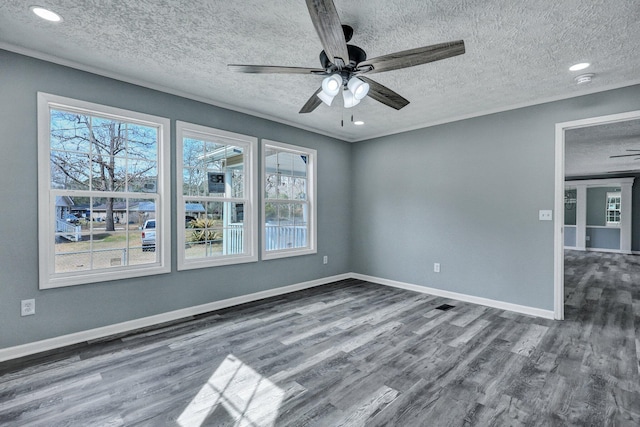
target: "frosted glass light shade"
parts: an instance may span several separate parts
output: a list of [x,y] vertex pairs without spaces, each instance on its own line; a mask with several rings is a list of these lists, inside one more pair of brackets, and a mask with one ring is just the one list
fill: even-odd
[[360,100],[367,96],[369,89],[369,84],[353,76],[348,82],[347,86],[349,90],[357,100]]
[[322,91],[327,95],[332,97],[338,95],[339,91],[342,84],[342,77],[338,74],[334,74],[325,78],[322,83]]
[[317,95],[326,105],[331,106],[331,104],[334,98],[334,96],[330,96],[325,93],[324,91],[320,91]]
[[358,104],[361,101],[358,99],[356,99],[352,92],[348,90],[344,90],[343,92],[344,106],[346,108],[351,108]]

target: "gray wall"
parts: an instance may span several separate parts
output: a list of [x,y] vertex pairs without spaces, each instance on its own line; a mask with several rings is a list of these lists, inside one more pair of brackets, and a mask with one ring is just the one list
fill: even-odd
[[564,246],[571,247],[575,247],[576,245],[576,231],[577,231],[575,226],[569,226],[564,228]]
[[[0,348],[8,347],[255,292],[348,272],[350,268],[349,250],[350,216],[350,180],[351,144],[269,121],[18,55],[0,50],[0,121],[2,154],[0,158],[0,198],[2,202],[0,228],[3,243],[0,247]],[[239,265],[177,272],[175,246],[173,250],[173,270],[171,274],[40,291],[38,287],[37,182],[37,146],[36,95],[39,91],[170,118],[174,127],[176,119],[254,136],[313,148],[318,151],[318,254]],[[36,316],[20,317],[20,299],[36,299]],[[322,255],[329,255],[329,265],[322,265]],[[175,147],[175,130],[172,128],[172,147]],[[171,239],[176,242],[176,230],[174,226]],[[172,153],[172,165],[175,170],[175,153]],[[172,176],[172,187],[175,192],[175,180]],[[175,199],[171,207],[175,216]]]
[[[640,85],[480,117],[358,143],[353,150],[353,185],[352,267],[354,272],[549,310],[553,310],[553,222],[538,221],[538,209],[554,209],[555,123],[640,109]],[[441,262],[441,273],[433,273],[433,262]]]
[[[0,50],[0,120],[2,155],[0,159],[0,197],[2,201],[0,231],[4,244],[0,246],[0,348],[8,347],[255,292],[350,271],[550,310],[553,306],[553,222],[538,222],[538,210],[554,208],[554,123],[640,109],[640,86],[636,86],[467,120],[358,143],[353,145],[265,120],[10,53]],[[319,162],[318,197],[318,254],[242,265],[176,272],[174,251],[172,274],[41,291],[38,287],[36,91],[50,93],[171,118],[237,132],[318,149]],[[21,318],[19,313],[20,299],[36,298],[37,315]],[[433,262],[442,263],[442,273],[433,273]],[[322,265],[322,255],[329,255],[329,265]]]
[[596,187],[592,188],[587,188],[587,211],[586,226],[606,226],[606,193],[611,192],[620,191],[620,187]]
[[587,227],[585,231],[588,239],[586,242],[587,247],[598,249],[611,249],[620,250],[620,228],[591,228]]

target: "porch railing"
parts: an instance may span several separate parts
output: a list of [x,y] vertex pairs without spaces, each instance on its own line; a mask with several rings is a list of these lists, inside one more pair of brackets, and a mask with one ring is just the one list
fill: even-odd
[[56,233],[63,233],[59,235],[67,240],[79,242],[82,238],[81,233],[81,226],[72,224],[60,219],[56,219]]
[[271,225],[265,225],[265,244],[266,250],[274,250],[305,247],[308,245],[307,234],[307,226],[293,226]]

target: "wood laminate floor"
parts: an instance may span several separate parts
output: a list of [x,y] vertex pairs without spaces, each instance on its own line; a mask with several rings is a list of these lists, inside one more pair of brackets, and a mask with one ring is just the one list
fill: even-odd
[[[377,285],[354,279],[210,313],[152,329],[0,364],[0,426],[307,426],[376,426],[601,425],[640,426],[640,257],[598,253],[566,252],[566,321],[558,322]],[[455,306],[449,310],[436,309],[445,303]]]

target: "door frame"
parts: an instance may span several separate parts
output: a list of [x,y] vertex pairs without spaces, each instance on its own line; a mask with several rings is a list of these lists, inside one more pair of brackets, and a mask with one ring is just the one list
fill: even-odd
[[625,121],[636,119],[640,119],[640,110],[637,110],[628,112],[557,123],[555,127],[555,193],[554,208],[555,212],[554,231],[554,319],[559,320],[564,320],[564,202],[565,176],[565,131],[567,130]]

